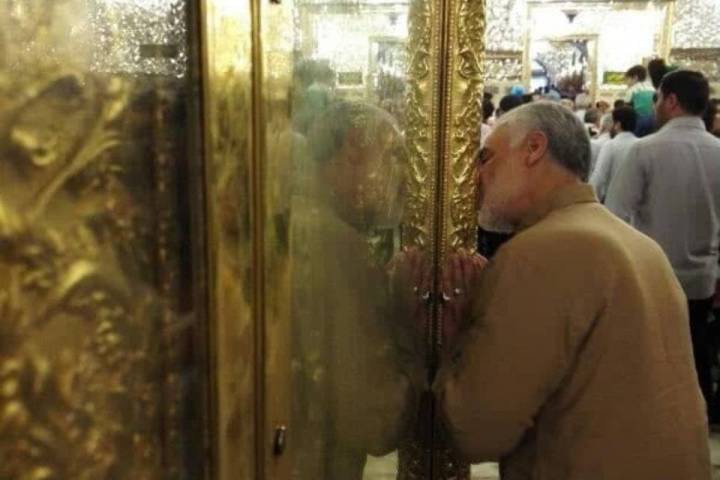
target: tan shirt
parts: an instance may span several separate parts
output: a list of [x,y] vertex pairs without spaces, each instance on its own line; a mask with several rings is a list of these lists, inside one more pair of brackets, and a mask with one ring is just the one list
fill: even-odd
[[498,251],[484,274],[472,325],[458,346],[454,361],[441,369],[436,386],[443,416],[457,447],[473,462],[501,459],[502,480],[706,480],[711,478],[705,411],[693,366],[685,297],[662,250],[654,241],[623,223],[597,202],[591,187],[584,184],[564,189],[527,219],[526,227]]

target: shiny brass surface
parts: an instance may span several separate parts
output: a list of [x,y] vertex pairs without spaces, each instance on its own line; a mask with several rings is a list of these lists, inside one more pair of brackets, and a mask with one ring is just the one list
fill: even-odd
[[293,78],[293,43],[287,30],[292,30],[295,1],[271,2],[263,0],[256,0],[253,5],[254,34],[253,39],[253,121],[254,147],[252,169],[253,187],[255,194],[253,207],[256,274],[254,278],[257,324],[261,329],[256,336],[261,355],[256,356],[257,390],[262,393],[262,405],[258,405],[256,460],[259,478],[292,478],[290,472],[291,460],[289,455],[277,455],[274,443],[275,425],[288,425],[289,433],[284,434],[283,452],[293,447],[289,440],[294,428],[290,411],[293,394],[291,386],[291,310],[289,229],[291,212],[291,188],[293,180],[293,144],[289,128],[291,124],[290,92]]
[[252,120],[251,37],[250,4],[248,0],[232,1],[203,1],[203,98],[205,129],[205,170],[207,197],[208,260],[211,330],[211,348],[214,416],[213,421],[213,447],[216,478],[226,480],[247,480],[257,478],[255,447],[257,441],[256,418],[256,342],[257,320],[253,314],[254,296],[252,242],[252,186],[250,165],[252,156]]
[[[440,189],[436,207],[439,211],[440,222],[438,236],[439,240],[434,253],[439,268],[436,275],[440,275],[444,259],[459,248],[474,249],[476,240],[476,219],[473,199],[475,187],[472,176],[473,157],[479,146],[479,126],[482,121],[482,110],[485,21],[485,5],[483,1],[463,0],[448,0],[445,6],[446,10],[444,29],[446,37],[446,66],[441,73],[444,77],[444,90],[440,94],[443,106],[441,123],[442,127],[441,137],[443,142],[438,161]],[[442,426],[436,423],[433,438],[433,458],[432,479],[470,479],[470,465],[459,459],[450,446]],[[443,306],[438,306],[432,327],[438,356],[446,340],[443,336]]]
[[483,70],[485,29],[484,2],[471,0],[453,0],[449,26],[452,41],[451,62],[446,73],[450,79],[446,96],[448,121],[444,135],[446,148],[443,160],[447,174],[445,178],[447,195],[443,200],[442,207],[448,209],[445,230],[447,249],[474,248],[476,220],[473,202],[472,159],[479,146],[479,126],[482,121]]
[[187,453],[204,449],[204,414],[201,408],[203,360],[196,355],[198,323],[192,272],[195,259],[182,248],[190,243],[190,226],[178,213],[196,208],[195,200],[179,193],[185,191],[193,134],[188,106],[194,101],[185,79],[162,76],[134,76],[96,70],[92,61],[93,43],[83,41],[83,34],[96,25],[82,2],[70,0],[45,2],[5,2],[0,9],[0,30],[5,53],[0,60],[0,380],[0,477],[11,479],[145,479],[204,478],[204,465]]
[[438,140],[437,129],[437,94],[436,90],[438,69],[439,31],[438,33],[439,2],[428,0],[413,0],[410,4],[408,24],[409,34],[407,43],[408,53],[408,84],[406,100],[407,117],[406,136],[409,163],[408,192],[403,243],[408,246],[412,245],[422,248],[431,247],[433,240],[433,211],[435,186],[435,155]]
[[[469,163],[477,142],[482,79],[483,5],[469,0],[414,0],[406,2],[203,0],[198,20],[184,2],[108,2],[94,8],[79,0],[7,2],[0,9],[0,325],[0,477],[12,479],[200,479],[209,476],[220,479],[353,478],[377,455],[402,479],[466,478],[467,470],[432,433],[432,407],[420,416],[416,433],[405,430],[416,413],[409,395],[408,353],[398,348],[408,336],[432,339],[435,352],[442,347],[441,318],[429,324],[398,324],[388,264],[404,245],[416,247],[429,258],[441,259],[452,249],[474,244]],[[356,46],[341,50],[328,43],[331,32],[343,32]],[[195,62],[194,36],[185,30],[195,20],[201,34],[201,61]],[[209,366],[201,355],[204,330],[209,333]],[[204,146],[202,176],[195,169],[198,143]],[[212,415],[203,410],[208,373]],[[272,443],[276,425],[288,426],[281,441]],[[145,21],[158,17],[157,30],[150,39]],[[201,101],[202,124],[191,114]],[[201,99],[195,98],[194,83],[201,79]],[[126,32],[128,17],[141,27]],[[207,312],[196,303],[207,296]],[[213,466],[204,464],[209,446]]]

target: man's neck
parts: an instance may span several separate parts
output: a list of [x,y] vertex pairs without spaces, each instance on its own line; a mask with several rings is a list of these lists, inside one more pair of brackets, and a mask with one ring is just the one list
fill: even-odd
[[544,201],[553,195],[557,191],[570,186],[582,183],[578,177],[563,167],[550,160],[544,168],[549,169],[547,173],[538,175],[537,179],[533,182],[534,188],[529,194],[530,204],[536,204]]

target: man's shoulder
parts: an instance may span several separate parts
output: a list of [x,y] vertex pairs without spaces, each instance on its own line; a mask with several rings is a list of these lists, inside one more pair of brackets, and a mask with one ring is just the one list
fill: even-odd
[[654,157],[656,153],[668,152],[668,146],[673,145],[676,141],[673,135],[661,130],[650,135],[640,138],[636,138],[636,140],[630,144],[629,149],[636,151],[639,155],[643,155],[645,153],[652,153]]
[[720,140],[709,133],[705,131],[698,130],[678,131],[673,129],[663,128],[657,132],[648,136],[638,139],[633,145],[640,154],[648,152],[652,152],[654,156],[675,155],[678,148],[690,148],[695,151],[699,145],[705,148],[713,149],[720,153]]
[[618,218],[597,202],[574,205],[555,211],[536,224],[518,233],[499,250],[498,255],[502,267],[514,271],[526,271],[548,276],[547,281],[570,287],[576,284],[603,284],[616,276],[616,272],[625,265],[638,261],[639,257],[660,261],[662,252],[653,241]]
[[578,203],[555,210],[537,223],[519,233],[509,242],[515,251],[543,249],[547,252],[563,255],[574,254],[584,254],[589,249],[597,248],[598,244],[608,242],[614,237],[613,230],[619,229],[626,233],[633,230],[598,203]]

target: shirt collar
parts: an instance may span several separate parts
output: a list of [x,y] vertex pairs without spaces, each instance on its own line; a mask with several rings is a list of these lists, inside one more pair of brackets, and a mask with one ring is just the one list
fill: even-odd
[[616,135],[615,135],[614,139],[625,138],[635,138],[635,136],[632,132],[626,131],[621,131],[621,132]]
[[686,129],[690,128],[693,129],[697,128],[698,129],[705,130],[705,126],[701,118],[696,116],[686,116],[676,117],[670,120],[664,125],[662,129],[674,129],[679,128]]
[[592,186],[586,183],[580,183],[561,188],[551,194],[545,199],[541,201],[527,214],[521,219],[519,230],[527,228],[537,223],[552,212],[556,210],[576,204],[585,203],[597,203],[598,201]]

